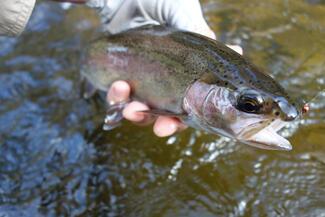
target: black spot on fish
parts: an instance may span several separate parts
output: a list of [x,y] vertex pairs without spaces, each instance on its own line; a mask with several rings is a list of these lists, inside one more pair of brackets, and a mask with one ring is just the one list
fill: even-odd
[[280,114],[279,110],[278,112],[277,110],[275,113],[276,116],[279,116]]
[[240,81],[239,84],[243,84],[243,81]]
[[227,75],[222,76],[225,78],[227,78]]
[[228,84],[228,82],[223,83],[225,84],[226,87]]

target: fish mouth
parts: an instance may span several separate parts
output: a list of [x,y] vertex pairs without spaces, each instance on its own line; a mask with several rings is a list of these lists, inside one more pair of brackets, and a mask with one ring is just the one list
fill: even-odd
[[274,121],[269,125],[248,138],[240,141],[244,143],[255,147],[256,147],[264,149],[273,150],[283,150],[288,151],[292,150],[292,147],[289,141],[282,136],[278,134],[278,131],[284,127],[286,123],[279,119]]

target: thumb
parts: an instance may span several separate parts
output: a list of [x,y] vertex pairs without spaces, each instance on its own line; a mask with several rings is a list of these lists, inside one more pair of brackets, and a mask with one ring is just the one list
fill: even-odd
[[197,33],[204,35],[213,39],[216,39],[216,36],[212,30],[211,30],[203,16],[203,15],[200,3],[198,0],[166,0],[166,5],[169,5],[169,7],[165,7],[166,19],[167,24],[176,28]]
[[214,39],[217,38],[213,32],[209,27],[205,20],[201,8],[199,0],[138,0],[138,1],[142,8],[148,16],[147,18],[157,21],[161,24],[165,24],[172,27],[183,30],[198,33]]

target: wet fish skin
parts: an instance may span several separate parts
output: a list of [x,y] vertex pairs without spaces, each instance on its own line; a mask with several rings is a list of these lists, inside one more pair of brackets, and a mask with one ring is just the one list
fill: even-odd
[[[233,123],[241,121],[255,127],[244,133],[246,137],[263,129],[275,119],[290,121],[296,118],[299,114],[294,102],[279,84],[274,81],[270,76],[260,71],[244,58],[221,43],[201,35],[162,26],[146,26],[108,37],[101,37],[92,44],[88,51],[88,56],[83,67],[82,73],[97,88],[106,91],[115,80],[125,80],[132,86],[132,98],[145,102],[154,110],[180,117],[186,123],[197,128],[235,138],[240,140],[247,139],[238,135],[241,130]],[[265,100],[259,114],[246,114],[236,108],[237,98],[247,90],[253,90]],[[254,124],[249,122],[254,119]],[[219,103],[224,102],[225,106]],[[258,118],[261,123],[257,123]]]
[[[188,50],[181,44],[171,40],[167,35],[176,30],[166,29],[159,30],[163,35],[155,35],[158,27],[153,27],[148,29],[146,28],[140,30],[130,31],[106,38],[100,39],[91,46],[89,53],[88,62],[84,68],[83,73],[96,87],[103,90],[107,90],[113,81],[121,79],[128,81],[132,89],[133,97],[144,101],[153,108],[165,110],[172,112],[176,114],[182,113],[182,103],[186,90],[190,84],[201,77],[202,71],[198,69],[188,57],[186,57]],[[190,73],[186,68],[192,68]],[[169,45],[167,48],[164,43]]]
[[[287,93],[268,75],[263,73],[238,54],[217,41],[209,39],[194,33],[184,32],[174,29],[161,26],[154,26],[150,27],[140,28],[97,40],[90,49],[88,68],[83,70],[84,75],[94,81],[95,86],[100,86],[102,90],[107,90],[110,84],[117,79],[125,79],[130,80],[131,84],[136,83],[137,78],[145,77],[156,84],[162,84],[168,86],[159,86],[158,94],[167,95],[166,91],[170,92],[172,96],[179,96],[180,100],[184,95],[184,93],[189,84],[198,79],[210,84],[215,84],[235,90],[242,86],[259,88],[259,90],[268,93],[272,93],[276,96],[283,96],[290,99]],[[100,76],[103,82],[100,82],[95,78]],[[142,91],[135,88],[135,94]],[[91,67],[96,67],[93,71]],[[160,77],[164,77],[163,82]],[[136,87],[141,88],[146,85]],[[167,87],[173,87],[171,90]],[[144,70],[136,71],[140,69]]]

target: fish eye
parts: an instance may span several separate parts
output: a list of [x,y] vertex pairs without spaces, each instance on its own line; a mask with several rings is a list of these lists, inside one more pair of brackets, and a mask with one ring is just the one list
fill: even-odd
[[242,111],[249,113],[255,113],[259,111],[260,107],[257,103],[257,102],[250,99],[250,100],[243,101],[239,101],[237,105],[237,108]]
[[239,110],[248,113],[259,113],[262,106],[263,101],[260,96],[254,93],[250,92],[251,93],[245,93],[238,97],[236,107]]

